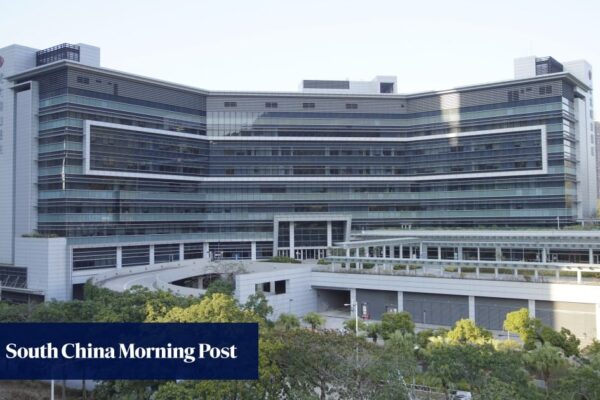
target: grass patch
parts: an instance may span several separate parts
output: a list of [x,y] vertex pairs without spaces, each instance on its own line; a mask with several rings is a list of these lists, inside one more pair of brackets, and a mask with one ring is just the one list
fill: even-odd
[[585,278],[600,279],[600,272],[582,272],[582,277]]
[[[407,265],[403,264],[395,264],[393,267],[394,270],[405,270],[407,269]],[[414,265],[408,265],[408,270],[410,270],[410,271],[422,269],[422,266]]]
[[285,263],[291,263],[298,264],[302,262],[300,261],[287,256],[276,256],[268,259],[263,262]]
[[503,274],[514,275],[514,271],[513,269],[499,268],[498,271],[499,274]]
[[[461,273],[474,273],[476,272],[476,268],[474,267],[461,267]],[[449,267],[445,267],[444,270],[446,272],[452,272],[450,273],[458,272],[459,268],[455,266],[451,266]]]

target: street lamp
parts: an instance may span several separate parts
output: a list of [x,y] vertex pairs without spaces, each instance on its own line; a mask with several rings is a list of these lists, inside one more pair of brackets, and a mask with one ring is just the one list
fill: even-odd
[[355,301],[353,302],[344,304],[345,307],[350,306],[352,312],[352,308],[354,310],[355,322],[355,332],[358,337],[358,309],[357,302]]

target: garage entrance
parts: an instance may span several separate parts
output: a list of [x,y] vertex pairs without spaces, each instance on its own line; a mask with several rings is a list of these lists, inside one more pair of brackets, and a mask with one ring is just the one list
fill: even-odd
[[347,306],[344,306],[344,304],[350,304],[350,290],[330,289],[316,289],[317,295],[317,312],[324,312],[335,311],[349,313],[351,309]]

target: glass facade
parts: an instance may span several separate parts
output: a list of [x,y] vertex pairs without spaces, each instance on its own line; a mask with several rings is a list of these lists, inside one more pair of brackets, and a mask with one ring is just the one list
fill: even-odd
[[[136,241],[197,240],[196,244],[185,244],[184,259],[203,257],[202,243],[210,243],[210,250],[231,258],[251,258],[250,242],[256,242],[256,257],[270,257],[274,252],[274,217],[278,214],[342,214],[351,216],[351,230],[412,226],[554,226],[558,216],[565,224],[576,219],[577,191],[573,101],[573,87],[561,77],[539,83],[529,82],[471,88],[447,101],[439,94],[367,97],[344,95],[318,98],[309,94],[213,94],[144,81],[103,70],[81,70],[69,65],[34,77],[39,82],[38,231],[73,238],[113,237],[116,243],[135,237]],[[327,246],[327,224],[321,219],[295,223],[295,247]],[[84,250],[74,252],[74,268],[114,267],[112,248],[106,248],[98,265],[90,263]],[[123,247],[123,265],[135,265],[147,259],[147,247]],[[155,262],[179,259],[179,247],[155,245]],[[85,174],[84,121],[93,121],[89,134],[91,174]],[[289,223],[279,223],[277,247],[289,247]],[[332,219],[332,241],[346,240],[344,223]],[[519,99],[508,99],[508,92],[517,90]],[[157,177],[136,176],[129,173],[153,174]],[[544,137],[538,126],[545,126]]]

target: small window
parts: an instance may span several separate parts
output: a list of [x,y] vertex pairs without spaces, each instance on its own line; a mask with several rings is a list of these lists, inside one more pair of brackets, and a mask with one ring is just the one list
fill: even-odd
[[224,102],[224,107],[229,108],[237,107],[237,102],[227,101],[229,102]]
[[266,108],[278,108],[278,103],[276,102],[266,102],[265,105]]
[[314,109],[315,107],[315,103],[303,103],[303,105],[302,105],[304,109]]
[[348,103],[344,106],[346,106],[346,109],[356,109],[358,108],[358,104],[354,103]]
[[281,280],[279,281],[275,281],[275,294],[285,294],[286,292],[286,282],[285,280]]
[[540,95],[551,94],[552,92],[552,86],[548,86],[550,85],[546,86],[541,86],[539,89],[539,93]]
[[513,91],[508,91],[508,101],[511,102],[519,101],[519,92],[516,90],[511,90]]
[[89,84],[89,78],[87,77],[78,76],[77,78],[77,82],[80,83],[85,84]]
[[389,94],[394,92],[394,83],[392,82],[380,82],[380,93],[385,94]]

